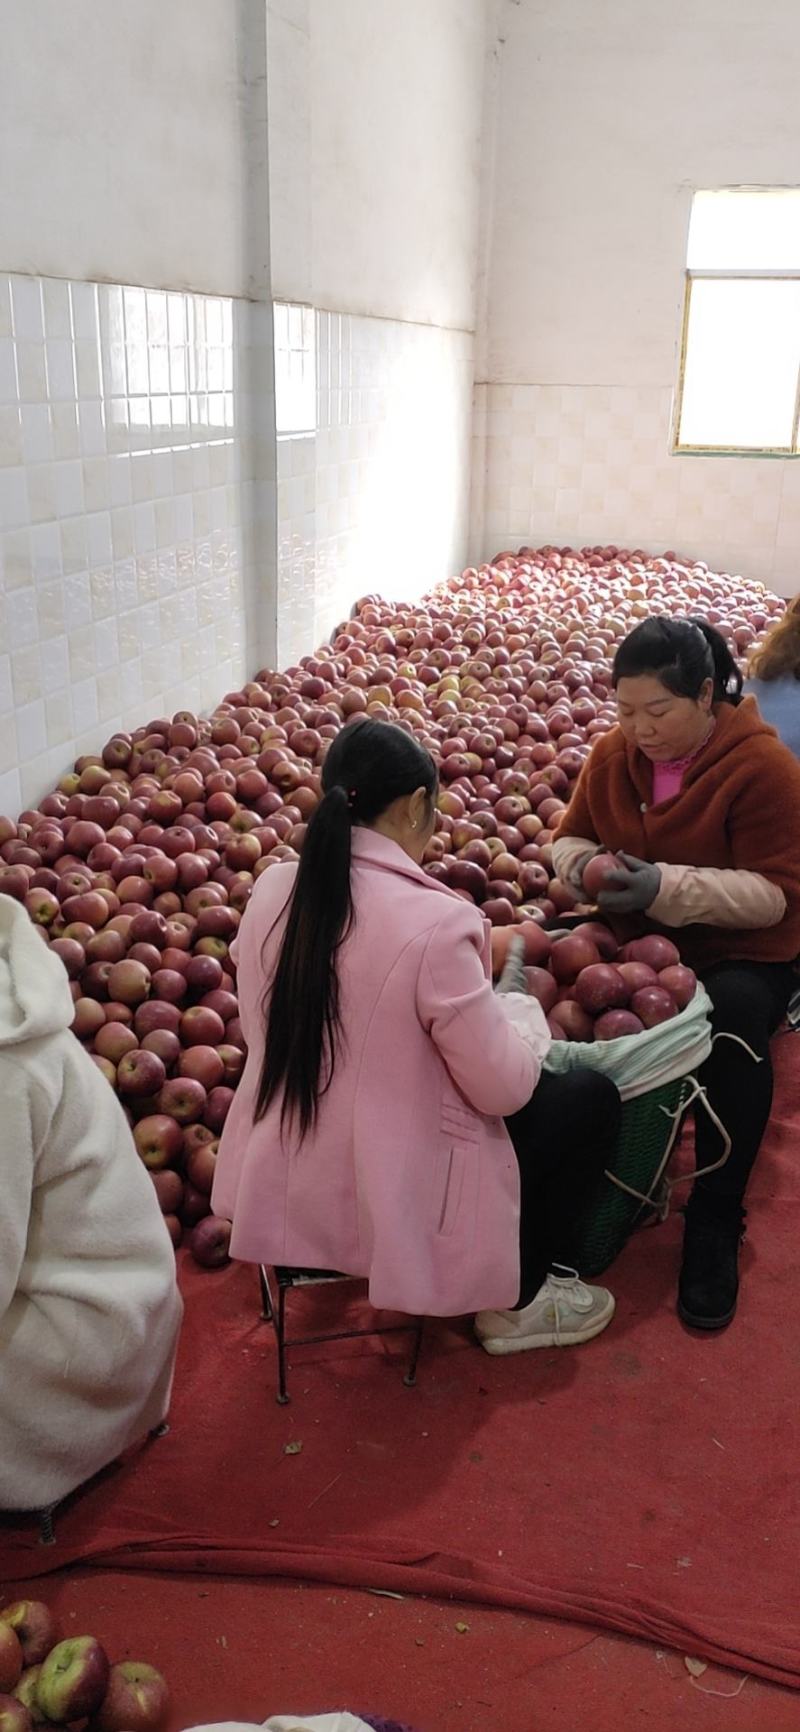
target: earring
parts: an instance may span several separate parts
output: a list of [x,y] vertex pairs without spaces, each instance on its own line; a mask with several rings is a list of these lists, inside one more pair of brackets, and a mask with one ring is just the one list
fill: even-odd
[[416,831],[417,825],[417,820],[412,820],[411,823],[411,828]]

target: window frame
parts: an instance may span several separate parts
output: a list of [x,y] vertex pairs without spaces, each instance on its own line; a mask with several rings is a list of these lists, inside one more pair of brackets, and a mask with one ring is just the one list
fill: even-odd
[[684,289],[678,376],[672,428],[671,455],[796,459],[800,457],[800,365],[796,379],[791,444],[786,446],[735,446],[688,444],[680,443],[680,434],[689,332],[692,288],[694,281],[800,281],[800,269],[691,269],[687,267],[684,273]]

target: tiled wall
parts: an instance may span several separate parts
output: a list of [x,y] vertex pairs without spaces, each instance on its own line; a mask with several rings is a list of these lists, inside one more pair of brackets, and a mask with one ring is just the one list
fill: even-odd
[[413,597],[466,562],[468,543],[473,338],[466,333],[419,325],[319,311],[302,319],[303,309],[275,305],[276,406],[278,437],[278,658],[285,666],[327,638],[361,593],[374,591],[393,598]]
[[42,795],[80,752],[94,751],[113,730],[180,707],[208,707],[245,675],[245,642],[268,654],[272,626],[262,593],[272,516],[270,479],[273,432],[271,307],[230,299],[52,279],[0,276],[0,811],[14,812]]
[[489,385],[475,387],[471,532],[472,557],[488,557],[502,546],[530,543],[589,544],[612,542],[651,549],[672,549],[701,558],[717,568],[759,578],[784,595],[800,591],[800,463],[789,460],[670,456],[671,389],[573,386]]

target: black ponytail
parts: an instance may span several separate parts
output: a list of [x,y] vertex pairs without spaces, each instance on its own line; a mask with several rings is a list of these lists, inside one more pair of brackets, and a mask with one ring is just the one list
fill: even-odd
[[366,719],[347,724],[335,738],[325,758],[322,774],[323,797],[309,823],[290,902],[287,924],[277,964],[265,998],[266,1044],[256,1104],[256,1120],[261,1119],[279,1092],[283,1092],[281,1124],[294,1115],[303,1139],[316,1120],[319,1102],[331,1085],[337,1051],[342,1037],[337,956],[352,927],[354,916],[350,875],[352,824],[371,824],[396,800],[424,787],[431,808],[437,788],[437,770],[428,752],[400,727]]
[[742,695],[743,677],[722,635],[702,617],[680,619],[658,616],[642,621],[625,639],[616,652],[613,665],[612,682],[615,689],[622,678],[634,678],[647,674],[656,676],[668,690],[676,695],[697,700],[707,679],[713,680],[713,702],[738,705]]

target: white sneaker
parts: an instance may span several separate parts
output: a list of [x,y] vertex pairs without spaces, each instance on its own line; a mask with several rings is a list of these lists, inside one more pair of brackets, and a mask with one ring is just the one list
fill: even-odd
[[614,1315],[615,1299],[607,1289],[583,1283],[574,1270],[562,1276],[549,1274],[533,1300],[521,1310],[485,1311],[477,1314],[474,1321],[475,1334],[486,1352],[496,1355],[505,1355],[543,1347],[549,1348],[575,1345],[593,1338],[605,1329]]

